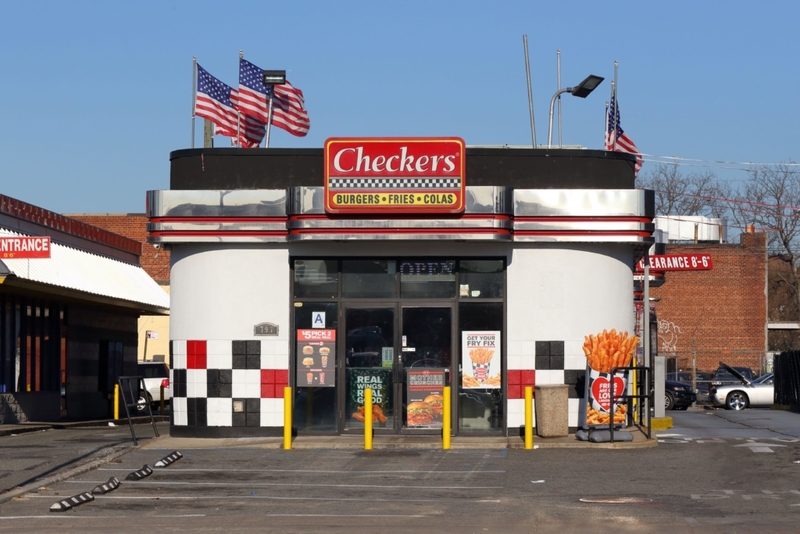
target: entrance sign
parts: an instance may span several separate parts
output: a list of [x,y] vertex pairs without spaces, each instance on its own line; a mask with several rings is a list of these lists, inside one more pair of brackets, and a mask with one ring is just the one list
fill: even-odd
[[462,389],[481,389],[488,388],[492,389],[501,387],[501,331],[462,331]]
[[407,369],[407,427],[413,427],[442,428],[443,394],[443,389],[445,385],[445,368],[427,368],[423,369]]
[[335,387],[335,352],[336,330],[306,329],[297,329],[296,367],[297,371],[296,380],[297,387]]
[[0,237],[0,259],[16,259],[39,258],[51,258],[51,237],[36,237],[20,236],[18,237]]
[[[710,254],[676,254],[672,255],[649,255],[649,266],[651,271],[681,271],[704,270],[709,270],[713,269],[713,262]],[[636,272],[644,272],[644,258],[636,264]]]
[[465,205],[465,144],[461,138],[331,138],[326,140],[324,150],[325,172],[325,208],[328,213],[377,213],[388,214],[411,213],[462,213]]

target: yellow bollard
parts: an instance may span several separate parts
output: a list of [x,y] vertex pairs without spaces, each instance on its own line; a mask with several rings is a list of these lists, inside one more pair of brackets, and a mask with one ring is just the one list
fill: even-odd
[[372,450],[372,430],[372,417],[373,413],[372,390],[371,388],[366,388],[364,392],[365,396],[365,419],[364,423],[365,427],[364,432],[365,450]]
[[[638,412],[638,399],[632,399],[632,410],[634,421],[637,425],[639,421]],[[631,387],[634,395],[638,395],[637,386],[637,371],[633,370],[631,374],[632,376],[632,383]]]
[[530,386],[525,386],[525,449],[533,449],[533,388]]
[[443,425],[443,450],[449,450],[451,445],[451,403],[451,387],[446,385],[443,389],[443,409],[442,413]]
[[284,388],[284,437],[283,448],[287,450],[291,449],[292,443],[292,388],[288,386]]
[[113,403],[114,407],[113,414],[114,416],[114,420],[119,420],[119,384],[115,384],[114,389],[114,399]]

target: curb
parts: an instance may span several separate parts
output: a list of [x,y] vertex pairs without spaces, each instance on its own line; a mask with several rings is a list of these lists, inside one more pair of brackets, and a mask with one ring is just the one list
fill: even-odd
[[66,468],[52,475],[13,489],[0,495],[0,505],[5,503],[20,495],[30,492],[35,492],[44,486],[50,485],[64,480],[71,477],[79,475],[96,468],[103,464],[114,460],[137,448],[130,444],[125,443],[102,449],[95,454],[95,458],[87,461],[75,467]]

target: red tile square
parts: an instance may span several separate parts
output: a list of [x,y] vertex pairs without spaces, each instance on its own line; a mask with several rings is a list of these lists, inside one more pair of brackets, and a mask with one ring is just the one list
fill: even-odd
[[269,384],[261,383],[261,398],[276,398],[276,389],[273,384]]
[[523,398],[521,393],[522,389],[520,385],[513,385],[509,384],[507,389],[508,393],[508,399],[518,399]]
[[205,340],[187,340],[187,369],[207,369],[207,345]]
[[288,378],[288,370],[284,369],[275,370],[275,383],[276,387],[285,387],[289,385]]
[[526,386],[535,386],[535,370],[521,370],[521,377],[520,381],[521,385]]
[[196,367],[193,368],[197,369],[206,369],[207,367],[207,357],[205,353],[201,353],[203,354],[196,354],[195,359],[195,363]]
[[261,384],[268,384],[275,385],[275,369],[261,369]]
[[192,352],[187,352],[186,368],[189,369],[196,369],[196,357],[194,353]]
[[509,386],[514,385],[521,385],[521,370],[507,370],[507,381]]

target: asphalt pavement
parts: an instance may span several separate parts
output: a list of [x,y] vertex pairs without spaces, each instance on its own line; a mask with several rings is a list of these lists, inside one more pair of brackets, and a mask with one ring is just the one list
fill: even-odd
[[[93,531],[153,529],[179,531],[302,532],[544,532],[799,532],[800,516],[800,414],[767,410],[727,411],[694,409],[673,413],[675,427],[655,434],[651,443],[615,450],[584,443],[573,449],[574,435],[557,443],[535,438],[539,450],[524,450],[517,439],[453,440],[454,449],[444,451],[436,441],[377,438],[374,451],[363,451],[363,443],[340,438],[296,438],[291,451],[282,450],[280,438],[249,438],[222,440],[195,440],[169,437],[167,423],[159,423],[159,439],[148,424],[135,426],[140,445],[133,447],[128,426],[54,429],[0,437],[0,452],[15,468],[0,467],[0,481],[6,490],[0,497],[0,532]],[[121,481],[118,488],[65,512],[50,512],[56,504],[114,479]],[[163,468],[155,464],[179,451],[178,459]],[[149,474],[134,475],[146,465],[153,468]]]

